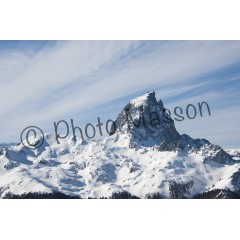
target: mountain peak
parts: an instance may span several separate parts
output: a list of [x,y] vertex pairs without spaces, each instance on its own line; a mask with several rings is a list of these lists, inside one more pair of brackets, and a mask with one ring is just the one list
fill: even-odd
[[145,106],[151,103],[153,104],[157,104],[157,101],[155,96],[155,92],[153,91],[151,92],[149,92],[145,94],[130,101],[130,104],[134,106],[135,107]]
[[149,92],[141,96],[130,101],[124,108],[115,121],[116,131],[122,134],[126,133],[129,137],[129,147],[132,148],[151,147],[155,147],[160,151],[179,151],[185,154],[194,153],[202,154],[204,151],[204,160],[207,161],[209,160],[223,164],[232,162],[232,157],[219,146],[212,144],[205,139],[194,139],[187,135],[186,134],[180,135],[176,129],[173,121],[166,111],[163,104],[162,100],[156,101],[155,92]]
[[165,111],[162,101],[157,101],[155,96],[155,92],[149,92],[141,96],[130,101],[124,108],[117,118],[115,122],[116,127],[118,132],[125,133],[129,133],[133,145],[152,146],[158,146],[164,142],[171,142],[176,141],[180,139],[180,134],[175,130],[174,122],[169,115]]

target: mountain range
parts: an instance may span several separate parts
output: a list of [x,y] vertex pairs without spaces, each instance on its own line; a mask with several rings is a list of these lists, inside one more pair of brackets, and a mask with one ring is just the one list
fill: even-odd
[[99,140],[83,140],[70,137],[61,140],[61,144],[57,143],[54,134],[44,134],[44,144],[39,148],[32,150],[25,147],[23,143],[15,144],[0,144],[0,198],[6,198],[171,198],[175,199],[188,198],[240,198],[240,149],[231,149],[223,150],[220,146],[212,144],[208,140],[199,138],[194,139],[185,134],[180,135],[176,129],[174,122],[168,114],[161,100],[157,101],[154,91],[131,100],[117,117],[112,127],[111,135]]

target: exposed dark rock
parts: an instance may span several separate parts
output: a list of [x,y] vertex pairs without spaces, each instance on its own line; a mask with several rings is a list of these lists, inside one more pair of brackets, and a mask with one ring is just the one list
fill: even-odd
[[186,183],[178,183],[174,181],[169,181],[168,184],[169,182],[169,187],[170,197],[174,199],[183,199],[188,197],[186,196],[190,193],[189,191],[190,189],[193,185],[193,181],[190,181]]
[[239,194],[228,189],[216,189],[206,192],[200,193],[194,196],[193,198],[196,199],[240,199],[240,194]]
[[138,148],[142,146],[149,147],[157,147],[159,151],[180,151],[186,155],[193,152],[201,155],[204,162],[213,161],[222,164],[230,164],[235,162],[232,157],[219,146],[212,144],[205,139],[194,139],[185,134],[181,135],[177,132],[173,121],[164,107],[161,100],[157,101],[155,96],[155,92],[150,92],[150,93],[130,101],[124,108],[115,121],[115,127],[112,127],[112,134],[114,129],[116,126],[116,131],[122,133],[128,133],[130,137],[129,148]]
[[7,199],[78,199],[81,197],[74,196],[70,196],[60,192],[47,193],[37,192],[29,192],[31,193],[26,193],[19,195],[17,195],[12,193],[8,193],[2,198]]

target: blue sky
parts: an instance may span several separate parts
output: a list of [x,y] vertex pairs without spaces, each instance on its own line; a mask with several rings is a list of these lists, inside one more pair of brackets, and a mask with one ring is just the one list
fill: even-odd
[[0,116],[0,142],[19,142],[21,131],[28,126],[35,125],[39,127],[45,132],[54,132],[53,121],[74,119],[75,126],[84,127],[88,122],[96,124],[98,116],[104,121],[108,119],[115,119],[117,115],[130,100],[149,91],[155,91],[158,99],[162,99],[166,108],[173,110],[175,106],[181,106],[185,110],[187,105],[205,101],[210,105],[212,115],[202,117],[198,116],[193,120],[186,119],[182,122],[176,122],[177,130],[181,133],[185,133],[193,137],[205,138],[225,148],[234,147],[239,147],[240,140],[239,111],[240,102],[239,98],[240,86],[240,41],[0,41],[0,79],[1,93]]

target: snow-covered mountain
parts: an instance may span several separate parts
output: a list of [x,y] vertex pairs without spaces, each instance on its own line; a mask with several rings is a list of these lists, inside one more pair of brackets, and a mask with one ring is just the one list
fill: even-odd
[[54,134],[45,134],[45,142],[39,149],[33,150],[28,149],[22,144],[11,146],[0,146],[0,194],[1,198],[36,197],[50,197],[109,198],[231,198],[240,198],[240,151],[230,149],[225,151],[219,146],[215,145],[204,139],[193,139],[186,134],[180,135],[177,131],[173,121],[167,113],[161,100],[157,101],[153,91],[129,102],[120,113],[112,127],[112,135],[97,141],[92,140],[86,141],[79,140],[75,142],[72,136],[61,140],[61,145],[57,144]]

